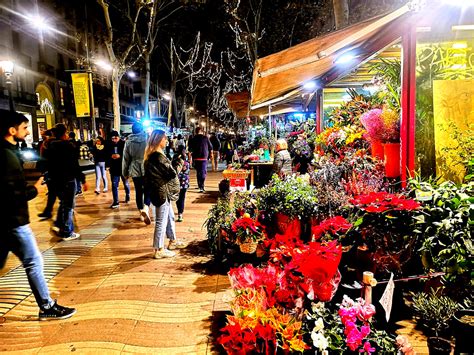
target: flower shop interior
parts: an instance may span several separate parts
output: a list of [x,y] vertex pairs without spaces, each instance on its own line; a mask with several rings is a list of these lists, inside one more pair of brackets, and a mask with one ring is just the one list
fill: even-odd
[[[239,150],[239,160],[229,165],[220,186],[222,196],[210,211],[206,224],[208,241],[217,262],[227,266],[232,290],[231,310],[217,340],[226,353],[293,353],[344,354],[357,353],[424,354],[474,353],[474,346],[468,337],[474,335],[473,282],[474,251],[471,234],[474,223],[474,7],[457,6],[457,1],[429,3],[417,0],[393,12],[308,41],[258,60],[255,66],[251,93],[238,93],[227,96],[229,106],[242,121],[248,140]],[[280,139],[285,139],[292,161],[292,173],[271,170],[282,146]]]

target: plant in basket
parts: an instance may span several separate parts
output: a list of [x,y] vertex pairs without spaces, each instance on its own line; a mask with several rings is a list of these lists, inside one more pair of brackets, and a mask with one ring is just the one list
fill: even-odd
[[242,252],[248,253],[252,253],[256,251],[257,244],[261,241],[265,239],[265,235],[264,228],[259,222],[252,218],[248,217],[242,217],[235,220],[232,225],[232,231],[235,236],[235,243],[239,245]]
[[398,275],[402,274],[404,264],[411,260],[415,250],[419,248],[417,235],[413,231],[415,227],[414,212],[421,206],[418,202],[403,195],[384,192],[372,192],[367,194],[359,195],[351,199],[353,227],[343,240],[345,243],[356,247],[358,252],[365,253],[373,265],[367,265],[375,272],[393,272]]

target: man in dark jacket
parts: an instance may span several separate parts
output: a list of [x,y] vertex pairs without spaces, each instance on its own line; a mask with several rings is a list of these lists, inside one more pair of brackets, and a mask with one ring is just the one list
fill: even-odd
[[192,154],[192,159],[196,170],[198,187],[201,193],[205,191],[205,181],[207,173],[207,165],[209,157],[213,147],[208,137],[201,133],[201,127],[196,127],[195,134],[189,144],[189,150]]
[[110,167],[109,171],[111,176],[112,184],[113,203],[110,207],[113,209],[119,208],[119,202],[118,189],[120,180],[122,180],[126,194],[125,199],[125,203],[128,203],[130,200],[130,186],[128,181],[122,174],[122,164],[124,147],[124,143],[121,139],[117,131],[111,131],[111,141],[108,147],[108,164]]
[[73,213],[75,204],[76,186],[76,179],[80,181],[83,185],[83,190],[86,191],[88,187],[85,181],[85,177],[80,168],[78,160],[79,153],[76,147],[69,141],[66,126],[60,123],[55,126],[55,130],[56,140],[50,143],[46,156],[48,164],[48,171],[50,180],[55,186],[60,202],[56,221],[52,230],[65,240],[71,240],[79,238],[80,234],[74,232]]
[[147,134],[143,130],[143,126],[139,123],[134,123],[132,127],[132,134],[130,135],[125,143],[122,166],[122,174],[125,178],[132,177],[135,189],[137,207],[140,213],[140,219],[147,224],[151,224],[151,220],[149,214],[150,198],[148,190],[144,187],[144,154],[147,143]]
[[72,316],[77,310],[58,305],[50,296],[48,287],[43,274],[43,261],[34,236],[29,224],[28,201],[32,199],[37,195],[43,179],[39,179],[34,186],[27,185],[24,175],[21,161],[18,155],[17,144],[18,140],[22,141],[29,133],[27,128],[28,119],[24,116],[15,112],[0,110],[1,143],[0,154],[0,199],[5,205],[0,217],[1,238],[0,245],[0,269],[4,267],[9,251],[13,252],[21,261],[25,269],[29,283],[37,303],[40,309],[39,314],[39,319],[65,319]]

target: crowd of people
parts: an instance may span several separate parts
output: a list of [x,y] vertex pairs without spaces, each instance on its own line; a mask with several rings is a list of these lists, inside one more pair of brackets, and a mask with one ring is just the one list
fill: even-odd
[[167,258],[176,256],[173,250],[185,247],[184,243],[177,238],[175,227],[175,216],[172,204],[176,203],[178,214],[177,222],[183,221],[186,192],[190,186],[189,173],[192,165],[196,170],[199,192],[204,192],[208,161],[212,161],[213,170],[217,170],[218,159],[223,147],[215,134],[209,137],[198,128],[188,140],[180,135],[168,138],[163,130],[155,130],[148,135],[139,122],[132,125],[132,133],[124,141],[116,130],[109,133],[109,141],[99,136],[87,150],[84,145],[77,141],[74,132],[68,132],[66,126],[60,123],[45,133],[39,148],[41,159],[36,163],[43,175],[32,185],[28,184],[24,175],[22,158],[19,147],[29,133],[27,117],[15,112],[0,110],[1,149],[0,156],[0,166],[3,172],[0,183],[0,198],[9,204],[6,213],[0,214],[0,221],[3,231],[0,246],[0,269],[4,266],[9,252],[13,252],[21,261],[26,271],[29,283],[39,308],[39,319],[65,319],[76,313],[75,309],[58,305],[51,297],[43,273],[43,262],[34,234],[29,225],[28,201],[36,197],[47,186],[47,199],[45,208],[38,216],[43,220],[52,219],[55,201],[60,200],[56,217],[51,228],[52,232],[64,241],[80,238],[80,234],[76,232],[73,217],[76,198],[89,188],[78,160],[93,159],[95,174],[95,194],[100,195],[109,192],[107,167],[110,175],[112,198],[111,208],[115,210],[120,207],[119,186],[121,180],[124,187],[125,196],[124,203],[131,201],[130,177],[135,188],[135,200],[140,219],[147,225],[151,224],[150,205],[155,205],[155,228],[153,236],[154,258]]

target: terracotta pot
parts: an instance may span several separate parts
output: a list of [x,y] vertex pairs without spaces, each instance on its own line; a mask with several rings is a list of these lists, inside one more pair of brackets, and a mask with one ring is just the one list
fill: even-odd
[[384,159],[384,148],[382,142],[378,141],[372,141],[371,144],[371,155],[381,160],[382,162]]
[[395,178],[400,176],[400,167],[401,163],[400,150],[400,143],[386,143],[383,145],[384,149],[385,175],[389,178]]

